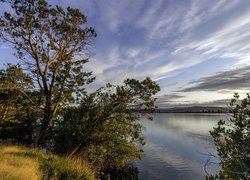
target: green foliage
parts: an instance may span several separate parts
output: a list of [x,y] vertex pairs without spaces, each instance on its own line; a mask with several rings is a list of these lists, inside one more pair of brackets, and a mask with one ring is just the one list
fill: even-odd
[[40,117],[37,108],[38,104],[41,104],[37,95],[37,93],[34,89],[34,83],[30,76],[22,71],[20,66],[7,65],[6,69],[0,70],[0,115],[1,113],[0,122],[0,139],[15,141],[19,143],[29,144],[31,141],[34,128],[36,120]]
[[229,122],[227,122],[220,120],[217,127],[209,133],[212,135],[215,144],[217,148],[218,154],[220,158],[220,164],[221,170],[216,175],[207,177],[207,179],[250,179],[250,95],[247,93],[247,97],[240,101],[239,96],[236,92],[233,99],[232,97],[230,102],[232,117]]
[[9,3],[13,11],[5,13],[0,19],[0,38],[6,43],[13,47],[16,51],[16,56],[24,62],[28,71],[36,81],[35,85],[43,98],[43,116],[40,127],[37,132],[33,142],[35,146],[44,134],[56,113],[61,106],[73,102],[85,94],[85,90],[83,85],[90,83],[95,79],[91,77],[91,72],[82,72],[82,66],[89,60],[86,58],[87,52],[92,44],[93,40],[96,36],[94,29],[84,27],[87,21],[87,17],[77,9],[69,7],[65,10],[59,6],[52,7],[44,0],[2,0],[3,3]]
[[101,88],[83,99],[81,105],[78,107],[65,108],[62,119],[58,119],[58,124],[55,125],[55,131],[52,133],[55,134],[55,152],[75,154],[79,154],[91,161],[96,169],[106,169],[124,166],[133,159],[141,157],[142,149],[141,149],[144,142],[141,132],[142,127],[138,120],[140,115],[134,110],[147,109],[153,108],[154,99],[151,97],[160,90],[159,86],[149,78],[144,79],[146,80],[140,81],[129,79],[124,82],[124,85],[118,86],[113,86],[109,84],[105,88]]
[[27,92],[33,89],[34,84],[32,80],[28,75],[23,72],[20,66],[7,65],[6,69],[1,69],[0,72],[0,94],[1,114],[1,119],[6,119],[8,108],[9,108],[15,104],[17,105],[21,103],[21,100],[26,93]]

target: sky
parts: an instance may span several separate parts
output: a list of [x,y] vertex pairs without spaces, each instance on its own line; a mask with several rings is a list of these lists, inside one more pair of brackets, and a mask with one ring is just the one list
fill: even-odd
[[[127,0],[52,0],[48,2],[54,5],[58,4],[64,7],[70,6],[75,8],[79,8],[88,18],[87,26],[93,26],[97,33],[97,36],[93,52],[84,70],[92,71],[96,77],[96,81],[91,85],[90,89],[95,89],[109,82],[113,84],[121,84],[125,78],[130,78],[143,79],[148,76],[155,80],[161,86],[161,90],[157,95],[157,104],[162,107],[199,104],[202,105],[226,105],[227,100],[232,98],[234,92],[238,92],[243,96],[250,91],[250,0],[244,0]],[[14,51],[4,44],[0,44],[0,60],[2,65],[8,62],[15,62],[16,60],[12,53]],[[0,13],[9,8],[1,6]]]

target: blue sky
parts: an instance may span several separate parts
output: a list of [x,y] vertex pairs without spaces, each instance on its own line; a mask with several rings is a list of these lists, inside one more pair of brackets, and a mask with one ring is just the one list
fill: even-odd
[[[94,27],[98,34],[90,61],[86,66],[86,70],[93,71],[97,79],[90,88],[94,89],[103,85],[108,82],[115,84],[119,84],[126,78],[133,78],[142,79],[147,76],[149,76],[160,84],[162,90],[158,95],[158,104],[164,106],[184,104],[224,104],[226,100],[232,97],[233,92],[237,91],[243,94],[249,92],[250,80],[250,0],[244,0],[128,0],[54,0],[49,2],[53,4],[58,4],[64,7],[71,6],[79,9],[87,15],[89,21],[88,25]],[[11,56],[12,50],[0,43],[0,54],[1,64],[8,62],[14,62],[15,58]],[[1,12],[7,9],[5,7],[0,9]]]

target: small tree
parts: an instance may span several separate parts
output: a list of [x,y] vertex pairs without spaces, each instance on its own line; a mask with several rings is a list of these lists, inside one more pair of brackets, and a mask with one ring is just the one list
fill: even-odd
[[144,143],[144,140],[141,134],[142,127],[138,120],[140,110],[151,110],[154,106],[155,99],[152,96],[158,92],[160,88],[156,83],[149,78],[147,78],[142,81],[131,79],[124,80],[124,85],[118,86],[113,86],[109,84],[105,88],[101,88],[83,99],[82,104],[78,107],[71,107],[63,111],[63,118],[58,120],[58,124],[55,125],[55,131],[53,133],[55,140],[55,151],[63,154],[67,153],[73,155],[73,154],[82,155],[87,158],[93,164],[96,169],[103,170],[116,168],[124,166],[133,159],[140,158],[142,151],[141,147]]
[[43,117],[33,141],[35,147],[44,134],[60,106],[69,102],[74,102],[75,98],[84,95],[85,92],[83,86],[84,84],[92,82],[91,73],[82,71],[82,65],[88,61],[83,55],[83,51],[87,50],[90,46],[96,34],[93,28],[84,28],[87,21],[87,17],[78,10],[69,7],[65,10],[59,6],[52,7],[44,0],[0,0],[4,3],[9,3],[14,11],[10,13],[6,12],[0,19],[0,38],[5,42],[11,45],[16,51],[16,56],[25,63],[29,72],[35,80],[37,88],[43,97],[44,101],[43,108]]
[[214,140],[215,145],[217,148],[218,155],[220,159],[220,166],[221,170],[217,174],[213,176],[208,176],[207,179],[246,179],[246,180],[250,178],[250,95],[247,93],[247,97],[240,101],[239,96],[236,92],[233,99],[232,97],[230,102],[232,117],[228,122],[220,120],[217,127],[214,128],[210,133]]

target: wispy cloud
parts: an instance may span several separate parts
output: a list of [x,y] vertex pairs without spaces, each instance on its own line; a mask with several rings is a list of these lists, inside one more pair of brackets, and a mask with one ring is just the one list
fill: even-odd
[[[158,80],[174,76],[185,69],[189,68],[208,60],[212,58],[228,58],[235,59],[235,64],[240,65],[250,63],[249,54],[250,42],[248,43],[250,35],[249,30],[250,27],[249,12],[246,7],[240,10],[241,7],[238,1],[202,1],[194,0],[192,1],[175,1],[171,2],[161,1],[136,1],[123,1],[119,2],[109,1],[92,2],[96,5],[94,10],[99,10],[98,27],[102,26],[102,29],[108,28],[113,33],[110,37],[109,41],[110,45],[99,51],[93,61],[98,63],[97,70],[97,75],[101,74],[103,82],[109,80],[116,82],[121,82],[122,78],[117,78],[113,75],[118,73],[120,77],[132,77],[141,78],[145,76],[151,76],[153,79]],[[113,54],[112,46],[116,46],[116,56],[110,57],[109,53]],[[203,34],[204,26],[209,26]],[[219,22],[215,19],[222,20]],[[97,68],[93,66],[93,70]]]
[[172,93],[170,94],[165,95],[161,96],[158,96],[157,98],[157,102],[160,103],[168,103],[177,102],[178,99],[186,97],[184,95],[180,95],[176,93]]
[[[65,7],[72,6],[80,9],[88,15],[89,24],[95,28],[98,34],[94,51],[96,55],[90,58],[90,62],[86,66],[86,70],[93,71],[97,79],[92,87],[101,86],[108,82],[119,84],[126,78],[135,78],[140,79],[149,76],[158,81],[160,85],[165,84],[171,79],[171,83],[176,80],[175,85],[181,80],[176,77],[191,68],[194,70],[207,69],[207,74],[211,74],[216,63],[209,68],[200,66],[213,59],[217,61],[226,60],[231,62],[216,68],[223,72],[213,75],[202,77],[194,73],[188,76],[183,75],[181,79],[183,82],[191,80],[191,84],[182,83],[186,85],[182,89],[189,92],[226,90],[247,88],[247,80],[242,77],[249,78],[249,71],[242,67],[250,65],[250,1],[246,0],[239,1],[217,0],[196,0],[174,1],[159,0],[155,1],[149,0],[126,0],[116,1],[112,0],[70,1],[65,1],[54,0],[53,4],[59,4]],[[241,68],[240,70],[233,69],[229,72],[230,67]],[[171,89],[171,91],[180,91],[176,86],[175,90]],[[169,89],[165,88],[166,93],[170,93]],[[196,81],[192,80],[200,78]]]
[[190,82],[190,87],[179,91],[183,92],[206,91],[223,91],[227,90],[232,91],[244,89],[249,89],[250,87],[250,66],[246,66],[248,67],[239,68],[232,70],[217,73],[209,76],[203,77],[197,80]]
[[156,106],[160,108],[167,108],[180,107],[184,107],[201,106],[208,106],[224,107],[228,107],[229,105],[230,98],[226,99],[222,99],[207,101],[202,102],[196,101],[189,101],[191,100],[185,101],[180,101],[178,100],[179,98],[171,100],[164,100],[164,97],[159,97],[156,101]]

